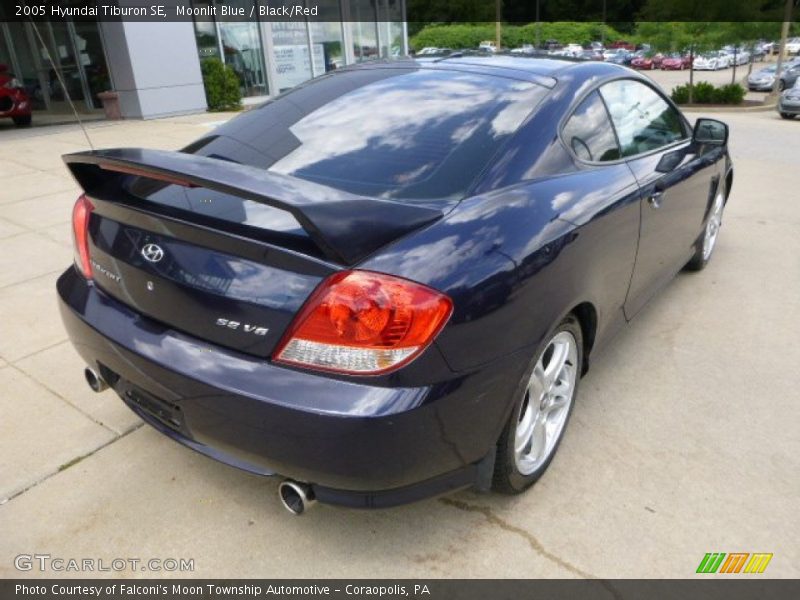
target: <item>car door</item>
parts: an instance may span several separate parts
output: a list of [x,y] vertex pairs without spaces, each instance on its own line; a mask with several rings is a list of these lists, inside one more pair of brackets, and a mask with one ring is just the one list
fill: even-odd
[[640,236],[634,269],[624,307],[626,318],[631,319],[660,287],[685,265],[694,251],[694,245],[701,231],[713,188],[719,176],[714,162],[694,153],[688,124],[677,109],[652,87],[638,80],[622,79],[601,86],[600,92],[606,103],[619,140],[622,155],[638,182],[640,189]]

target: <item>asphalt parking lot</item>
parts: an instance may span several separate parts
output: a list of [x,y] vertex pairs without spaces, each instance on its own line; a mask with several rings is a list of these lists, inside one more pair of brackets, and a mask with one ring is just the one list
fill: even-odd
[[[705,272],[679,275],[596,360],[585,381],[566,438],[548,474],[526,495],[511,497],[465,492],[392,510],[365,512],[322,506],[294,519],[276,502],[277,481],[243,473],[195,454],[142,425],[111,392],[92,394],[82,380],[82,363],[70,347],[57,312],[54,286],[57,275],[73,261],[68,220],[77,191],[59,159],[62,153],[86,148],[84,136],[74,125],[26,130],[0,129],[0,487],[0,577],[79,575],[83,574],[15,570],[15,555],[41,553],[64,558],[194,559],[196,577],[691,577],[706,552],[774,552],[765,577],[800,577],[800,477],[800,442],[798,413],[800,293],[800,121],[782,121],[774,111],[709,115],[729,122],[736,178],[714,259]],[[147,122],[91,123],[89,132],[96,147],[129,146],[179,148],[228,115],[197,115]],[[112,575],[147,576],[153,573],[126,570]]]

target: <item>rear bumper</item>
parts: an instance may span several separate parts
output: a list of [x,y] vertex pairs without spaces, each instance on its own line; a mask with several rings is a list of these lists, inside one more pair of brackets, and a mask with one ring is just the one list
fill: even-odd
[[61,316],[73,344],[87,364],[100,371],[126,404],[148,423],[177,442],[227,464],[262,475],[278,474],[311,484],[319,501],[362,507],[390,506],[469,486],[478,480],[480,461],[491,454],[506,416],[516,381],[514,361],[503,361],[506,365],[437,384],[415,388],[378,387],[276,366],[269,362],[217,347],[177,332],[137,314],[91,285],[71,268],[58,279]]

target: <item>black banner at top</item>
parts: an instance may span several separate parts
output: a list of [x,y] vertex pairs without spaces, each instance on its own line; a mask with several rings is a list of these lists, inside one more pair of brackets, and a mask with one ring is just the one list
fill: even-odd
[[152,22],[204,20],[231,21],[364,21],[433,23],[484,22],[528,23],[538,21],[562,21],[624,23],[647,21],[736,22],[781,22],[789,13],[791,21],[798,21],[798,0],[501,0],[499,20],[497,15],[498,3],[494,0],[0,0],[0,21],[133,21]]

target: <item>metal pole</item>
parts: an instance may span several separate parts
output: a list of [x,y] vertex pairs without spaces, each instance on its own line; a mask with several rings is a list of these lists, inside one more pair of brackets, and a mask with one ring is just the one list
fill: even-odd
[[401,13],[402,23],[402,50],[403,56],[409,56],[408,33],[408,28],[406,6],[406,0],[401,0],[401,7],[402,15]]
[[496,0],[496,49],[499,53],[501,46],[501,10],[502,0]]
[[766,101],[774,101],[779,92],[778,89],[782,72],[783,61],[789,29],[792,18],[793,0],[786,0],[783,24],[782,22],[781,37],[779,51],[776,67],[775,78],[772,89]]
[[606,14],[607,16],[606,7],[606,0],[603,0],[602,16],[601,33],[601,44],[604,48],[605,44],[605,32]]

